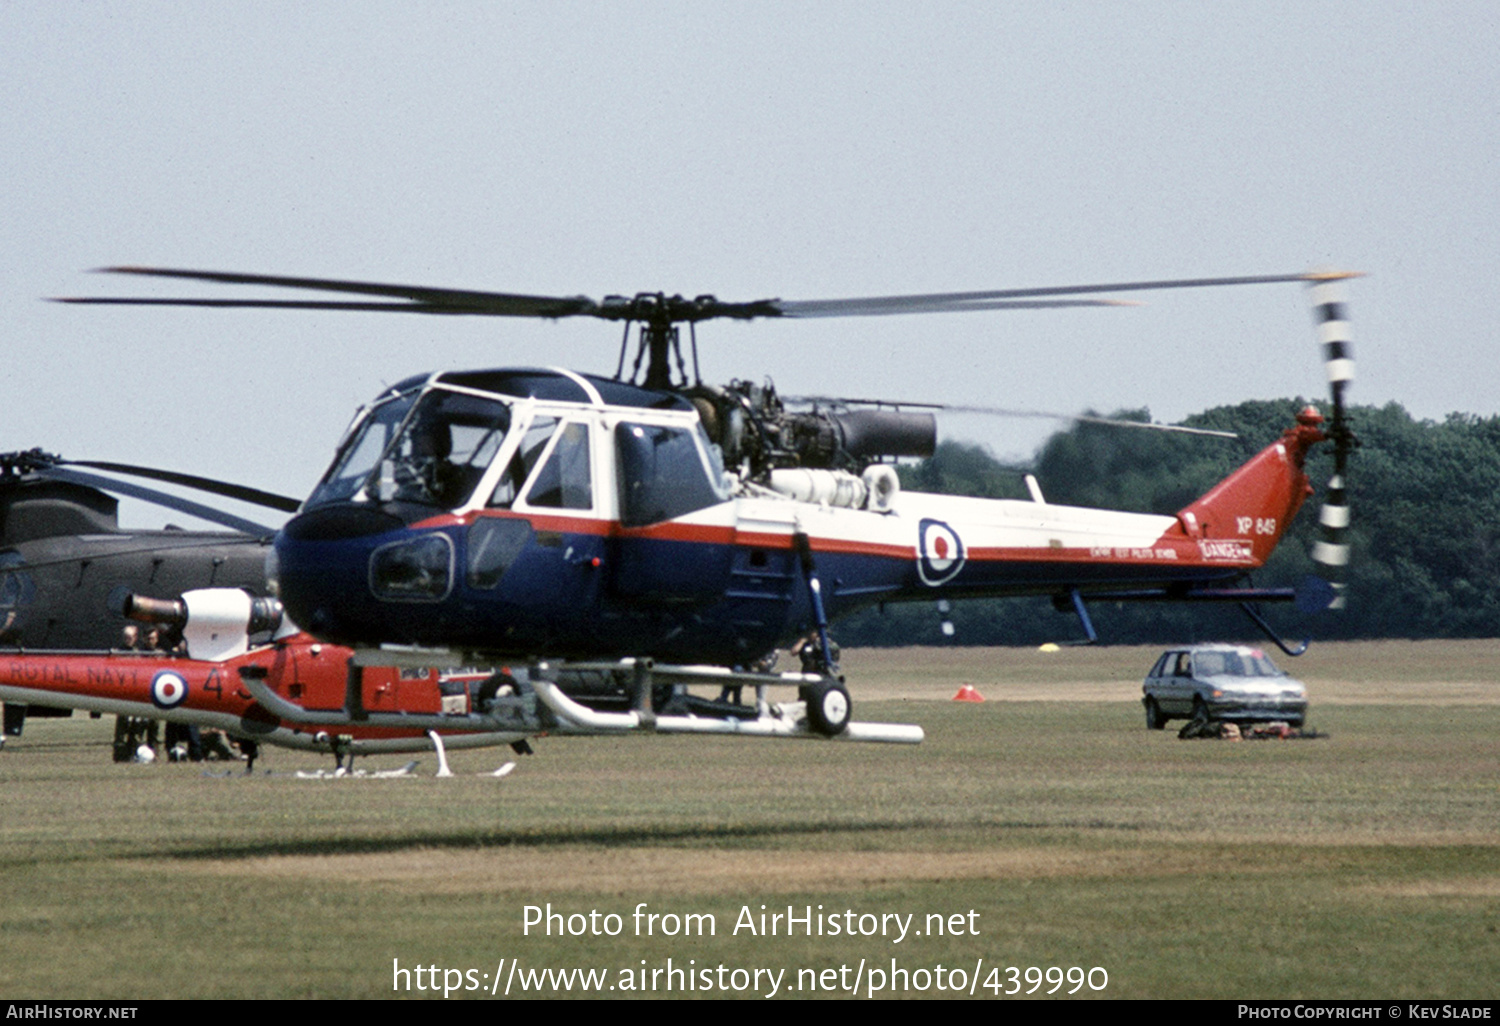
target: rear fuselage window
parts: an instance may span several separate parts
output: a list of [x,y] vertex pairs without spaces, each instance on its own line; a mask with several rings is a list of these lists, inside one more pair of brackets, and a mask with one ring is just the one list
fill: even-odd
[[622,525],[629,527],[661,522],[716,504],[727,498],[711,478],[693,431],[683,428],[622,422],[615,429]]

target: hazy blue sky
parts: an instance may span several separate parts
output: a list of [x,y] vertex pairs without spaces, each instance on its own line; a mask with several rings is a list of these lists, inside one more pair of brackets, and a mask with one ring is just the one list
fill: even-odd
[[[551,363],[610,373],[619,335],[610,325],[346,314],[71,307],[41,302],[52,295],[149,293],[160,285],[83,273],[102,264],[138,263],[591,296],[644,290],[797,299],[1191,276],[1279,273],[1332,264],[1370,273],[1351,287],[1359,365],[1355,402],[1399,401],[1421,417],[1498,412],[1495,324],[1500,215],[1500,6],[1489,3],[410,3],[376,2],[75,3],[0,1],[0,320],[9,338],[0,450],[40,445],[78,457],[149,461],[300,495],[310,489],[353,410],[386,383],[427,368]],[[1159,420],[1245,399],[1323,392],[1323,379],[1300,287],[1155,294],[1143,308],[710,325],[698,334],[710,378],[773,376],[782,389],[1070,410],[1148,406]],[[1001,454],[1030,451],[1045,427],[952,421],[948,434],[986,440]]]

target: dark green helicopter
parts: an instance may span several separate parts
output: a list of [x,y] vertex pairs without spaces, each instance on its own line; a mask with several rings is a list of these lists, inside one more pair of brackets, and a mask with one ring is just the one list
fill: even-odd
[[[128,621],[122,608],[126,594],[173,595],[204,587],[244,588],[258,595],[266,593],[265,558],[276,529],[154,488],[92,472],[99,471],[153,479],[287,512],[296,510],[297,500],[206,478],[124,464],[66,460],[38,449],[0,455],[0,647],[19,650],[55,649],[104,650],[121,647]],[[225,527],[223,531],[123,529],[118,522],[119,496],[139,499]],[[6,736],[19,736],[29,708],[12,704],[5,706],[4,727]],[[32,714],[67,714],[67,710],[32,710]]]

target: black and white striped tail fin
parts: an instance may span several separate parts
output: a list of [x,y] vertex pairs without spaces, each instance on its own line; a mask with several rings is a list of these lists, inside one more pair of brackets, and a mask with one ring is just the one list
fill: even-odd
[[1349,454],[1356,443],[1345,416],[1345,393],[1354,376],[1352,337],[1347,313],[1346,292],[1342,275],[1327,278],[1311,286],[1313,312],[1329,382],[1332,404],[1331,416],[1326,432],[1333,445],[1334,467],[1320,515],[1319,538],[1310,554],[1336,592],[1329,609],[1345,608],[1346,570],[1350,557],[1349,538],[1350,513],[1346,484],[1346,467]]

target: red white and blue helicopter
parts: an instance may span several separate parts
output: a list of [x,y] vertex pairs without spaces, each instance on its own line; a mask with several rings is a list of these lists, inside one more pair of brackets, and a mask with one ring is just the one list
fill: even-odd
[[[275,537],[267,582],[290,620],[317,640],[352,649],[346,699],[336,710],[267,686],[264,673],[237,671],[260,707],[283,722],[340,730],[376,725],[533,733],[561,726],[581,733],[663,729],[920,741],[919,728],[854,723],[828,627],[838,617],[880,603],[1041,594],[1076,610],[1091,640],[1088,600],[1237,601],[1292,600],[1309,609],[1339,604],[1348,520],[1343,477],[1354,439],[1343,410],[1353,360],[1339,272],[808,301],[723,302],[710,296],[552,297],[235,273],[120,267],[111,272],[358,295],[359,300],[138,298],[88,297],[64,302],[403,312],[556,318],[582,316],[625,323],[617,372],[609,378],[556,369],[447,371],[410,377],[383,392],[358,414],[320,483]],[[1333,397],[1329,420],[1310,407],[1278,438],[1203,496],[1171,516],[1054,506],[1030,480],[1031,501],[964,498],[902,490],[893,462],[933,452],[933,413],[853,400],[815,402],[797,412],[768,385],[707,386],[697,372],[696,324],[711,319],[800,318],[1111,304],[1094,294],[1277,282],[1309,284]],[[515,687],[486,697],[456,720],[434,712],[376,711],[363,702],[360,675],[368,667],[500,666],[524,666]],[[1322,512],[1323,536],[1314,553],[1327,581],[1294,590],[1249,587],[1245,578],[1267,559],[1312,489],[1303,468],[1309,449],[1325,440],[1333,445],[1335,469]],[[802,638],[803,672],[775,674],[764,669],[769,652]],[[190,628],[250,634],[237,613]],[[772,704],[768,688],[797,687],[799,701]],[[720,686],[721,699],[692,698],[687,684]],[[693,371],[686,370],[680,327],[688,325]],[[626,374],[631,324],[639,327],[633,368]],[[756,689],[754,705],[731,700],[744,686]]]

